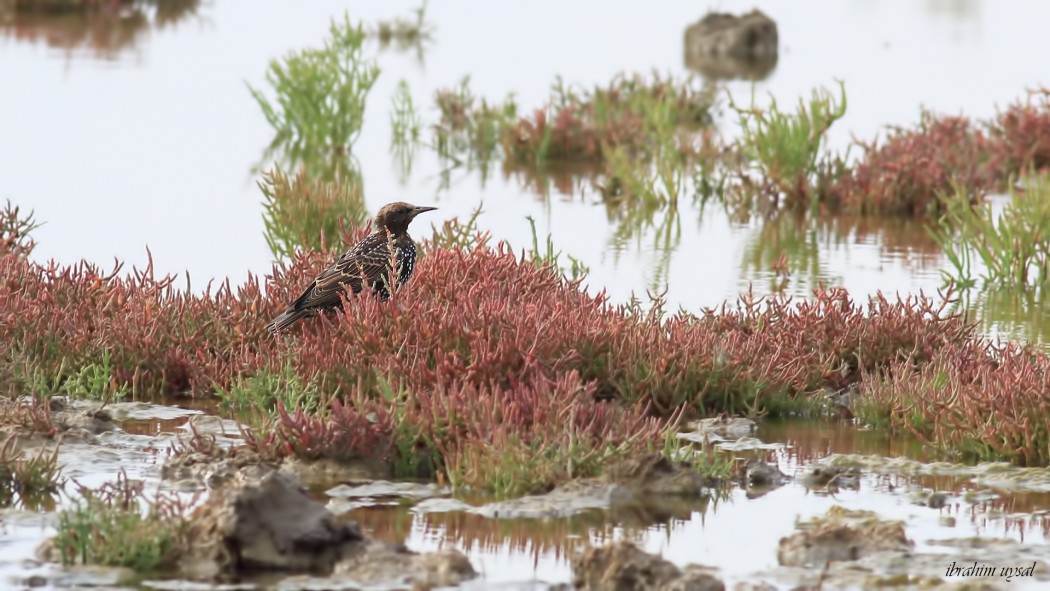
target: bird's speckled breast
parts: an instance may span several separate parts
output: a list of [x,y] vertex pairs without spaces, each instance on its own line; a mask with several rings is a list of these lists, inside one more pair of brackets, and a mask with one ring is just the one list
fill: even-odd
[[413,241],[408,240],[407,244],[397,245],[397,257],[399,268],[398,282],[399,286],[405,283],[409,278],[413,272],[416,259],[416,248]]

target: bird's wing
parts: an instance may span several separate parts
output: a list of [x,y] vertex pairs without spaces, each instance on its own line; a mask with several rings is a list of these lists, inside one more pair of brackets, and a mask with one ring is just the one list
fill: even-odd
[[340,294],[348,285],[355,293],[361,291],[361,281],[362,275],[370,284],[386,272],[390,260],[388,241],[385,234],[376,233],[370,235],[349,250],[319,275],[312,284],[292,306],[297,309],[335,305],[339,303]]

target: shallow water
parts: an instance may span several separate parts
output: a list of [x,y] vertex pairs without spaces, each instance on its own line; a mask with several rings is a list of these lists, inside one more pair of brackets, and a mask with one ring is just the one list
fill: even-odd
[[[12,114],[3,122],[0,161],[5,183],[1,196],[38,212],[37,259],[111,261],[114,256],[143,267],[149,245],[159,272],[189,271],[198,288],[212,278],[243,279],[248,272],[267,273],[273,260],[264,238],[256,168],[272,133],[244,83],[261,86],[268,61],[292,49],[319,44],[330,18],[344,10],[367,24],[398,16],[410,18],[416,1],[381,3],[320,1],[290,9],[271,0],[248,3],[215,0],[161,21],[148,12],[133,24],[134,35],[89,35],[99,26],[84,24],[79,34],[59,33],[35,22],[0,22],[0,112]],[[620,72],[684,74],[683,29],[702,15],[704,8],[685,1],[662,2],[658,14],[626,2],[568,3],[545,0],[525,5],[476,1],[427,7],[434,37],[420,51],[368,46],[383,71],[369,98],[365,128],[354,150],[363,171],[368,210],[397,198],[441,206],[424,224],[466,214],[484,202],[480,226],[521,249],[532,242],[525,215],[535,216],[540,234],[552,234],[555,246],[589,264],[591,289],[607,289],[616,301],[667,285],[669,304],[695,310],[731,299],[753,282],[759,292],[767,290],[779,246],[759,223],[735,223],[716,205],[703,212],[687,201],[680,209],[680,240],[669,246],[655,239],[654,228],[622,244],[589,182],[565,196],[556,189],[541,194],[517,177],[504,178],[497,167],[484,182],[476,171],[452,170],[445,188],[434,152],[421,147],[409,177],[401,184],[390,151],[389,102],[399,80],[406,80],[428,126],[436,119],[432,95],[469,74],[474,94],[496,100],[514,92],[523,110],[541,107],[556,76],[580,85],[605,84]],[[921,107],[984,118],[1046,80],[1046,68],[1034,56],[1050,6],[1040,2],[1000,3],[976,0],[904,2],[827,1],[798,10],[776,2],[722,2],[718,9],[740,12],[757,5],[778,22],[782,52],[773,74],[753,87],[760,100],[770,93],[786,105],[839,78],[846,82],[850,110],[831,131],[831,147],[841,150],[852,135],[869,141],[889,124],[914,125]],[[920,225],[868,220],[852,231],[850,221],[830,221],[797,235],[811,255],[796,265],[788,292],[805,295],[819,281],[847,287],[859,298],[871,292],[934,292],[944,261]],[[1020,323],[990,322],[987,332],[1042,337],[1047,329],[1029,330],[1032,318]],[[727,87],[739,101],[751,94],[751,82],[730,82]],[[723,114],[718,121],[723,134],[734,135],[735,118]]]
[[[434,498],[426,503],[387,496],[355,498],[353,510],[340,509],[341,492],[315,494],[335,512],[360,523],[365,533],[421,551],[453,547],[465,552],[485,583],[539,584],[539,588],[571,580],[568,557],[584,544],[626,539],[681,566],[694,563],[716,567],[727,583],[763,580],[789,588],[799,577],[776,570],[778,540],[794,532],[797,522],[825,514],[832,506],[873,511],[881,518],[902,520],[916,553],[949,556],[966,550],[949,545],[978,535],[987,542],[1004,539],[1022,543],[1018,548],[1050,563],[1050,469],[1018,469],[997,463],[968,466],[935,461],[917,442],[836,423],[791,421],[761,424],[750,451],[733,452],[734,458],[763,458],[793,478],[783,486],[755,498],[736,487],[727,498],[686,500],[660,499],[648,505],[586,510],[570,517],[537,519],[496,519],[457,509],[461,504]],[[66,475],[87,486],[98,486],[123,469],[129,478],[145,480],[147,492],[168,486],[159,481],[159,470],[177,433],[184,431],[193,409],[130,404],[115,409],[115,416],[139,415],[120,421],[121,430],[101,435],[102,447],[84,444],[64,445],[60,457]],[[55,510],[70,502],[64,495],[48,505],[7,509],[0,512],[0,584],[19,585],[38,575],[48,588],[116,582],[123,573],[106,569],[66,569],[34,562],[34,549],[54,532]],[[859,466],[862,475],[857,490],[840,489],[832,492],[803,485],[803,477],[814,465]],[[932,491],[948,495],[944,508],[936,509],[921,505]],[[1037,589],[1046,581],[1017,579],[1010,588]],[[942,577],[946,564],[910,574],[917,576]],[[485,499],[467,498],[469,504],[482,505]]]
[[[749,498],[743,490],[736,489],[728,500],[669,503],[661,513],[593,511],[568,519],[530,520],[493,520],[474,515],[435,513],[419,514],[408,508],[387,506],[354,509],[346,517],[358,520],[369,533],[388,540],[405,540],[409,548],[430,550],[451,546],[465,551],[489,582],[540,581],[551,584],[571,578],[567,556],[587,542],[597,543],[624,538],[681,566],[694,563],[718,567],[728,586],[735,581],[756,581],[756,577],[784,585],[786,581],[761,574],[777,566],[776,551],[780,539],[794,532],[796,523],[825,514],[832,506],[873,511],[882,519],[902,520],[917,553],[952,553],[939,542],[976,536],[1017,540],[1050,551],[1050,492],[1010,494],[974,484],[972,476],[907,476],[895,473],[896,468],[865,470],[858,490],[840,490],[834,494],[809,490],[798,480],[816,463],[854,453],[868,458],[923,457],[916,442],[895,439],[843,425],[796,422],[759,427],[761,440],[780,444],[770,457],[783,472],[799,478],[758,498]],[[915,504],[935,490],[949,494],[949,503],[941,510]],[[917,576],[944,576],[933,571],[911,573]],[[980,491],[976,499],[964,500],[967,492]],[[943,517],[955,517],[954,525],[944,525]]]

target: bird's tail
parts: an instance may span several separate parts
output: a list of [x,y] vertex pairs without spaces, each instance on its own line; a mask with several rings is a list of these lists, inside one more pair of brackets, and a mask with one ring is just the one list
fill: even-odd
[[274,334],[282,332],[297,321],[310,315],[310,310],[299,310],[291,309],[286,311],[271,321],[267,326],[267,330]]

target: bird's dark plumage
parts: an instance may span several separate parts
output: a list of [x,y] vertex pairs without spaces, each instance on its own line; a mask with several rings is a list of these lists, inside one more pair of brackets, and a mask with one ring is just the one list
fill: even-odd
[[407,230],[410,223],[418,214],[436,209],[432,207],[418,207],[402,202],[396,202],[384,206],[376,215],[373,232],[350,249],[321,273],[305,291],[280,315],[267,326],[268,330],[276,334],[302,318],[314,315],[323,310],[341,306],[340,292],[349,289],[358,294],[362,289],[362,279],[385,300],[389,295],[388,270],[391,264],[390,245],[394,247],[396,264],[398,268],[397,286],[406,282],[412,274],[416,259],[416,247]]

